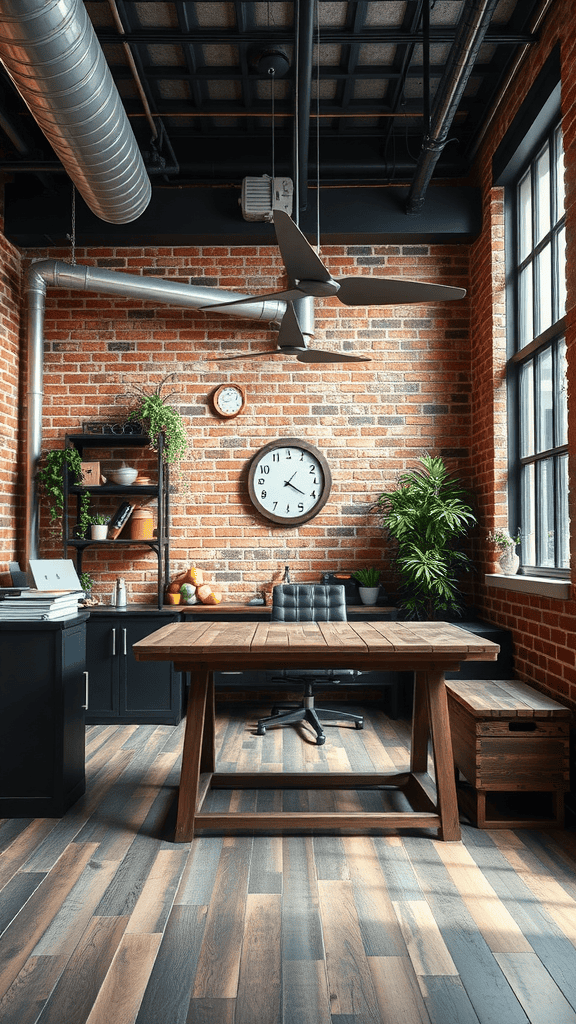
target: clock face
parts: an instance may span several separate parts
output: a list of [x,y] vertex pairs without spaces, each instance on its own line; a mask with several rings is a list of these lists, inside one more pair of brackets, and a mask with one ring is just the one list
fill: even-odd
[[327,502],[331,486],[331,477],[328,465],[323,455],[312,444],[292,437],[271,442],[258,452],[250,465],[248,483],[250,498],[260,513],[275,522],[287,525],[297,525],[313,518]]
[[245,403],[245,392],[239,385],[233,384],[228,385],[221,385],[215,392],[213,396],[213,403],[216,412],[225,417],[233,417],[239,414],[243,408]]

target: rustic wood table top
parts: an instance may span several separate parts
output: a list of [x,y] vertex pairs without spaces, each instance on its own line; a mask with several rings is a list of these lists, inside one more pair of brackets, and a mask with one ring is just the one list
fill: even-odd
[[[461,661],[497,660],[499,645],[452,624],[441,622],[222,622],[191,621],[168,624],[132,646],[136,660],[171,660],[179,670],[191,673],[175,841],[191,841],[197,829],[275,833],[279,831],[312,832],[343,829],[364,832],[376,829],[432,828],[446,841],[460,840],[460,832],[444,672],[458,668]],[[213,670],[293,667],[415,670],[415,685],[410,772],[384,775],[378,772],[348,773],[216,773]],[[357,788],[361,786],[401,788],[412,809],[408,811],[302,812],[277,811],[235,812],[208,812],[202,806],[209,788],[325,788]],[[428,738],[432,744],[436,774],[435,782],[428,775]]]

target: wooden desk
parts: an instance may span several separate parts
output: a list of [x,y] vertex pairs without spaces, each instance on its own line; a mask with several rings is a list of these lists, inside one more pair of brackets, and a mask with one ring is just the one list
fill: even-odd
[[[189,622],[167,625],[132,646],[136,660],[173,661],[177,670],[190,672],[191,682],[182,763],[175,841],[189,842],[199,828],[228,832],[239,830],[266,833],[288,830],[313,831],[342,828],[362,832],[372,828],[437,828],[439,838],[448,841],[460,840],[460,833],[444,673],[467,660],[496,660],[499,646],[448,623],[372,622]],[[216,773],[215,754],[213,670],[284,668],[341,668],[415,670],[415,683],[410,772],[387,775],[379,773]],[[208,812],[201,808],[209,788],[314,788],[335,789],[362,787],[398,787],[405,793],[413,810],[405,812]],[[427,771],[427,745],[431,736],[436,775],[436,788]]]

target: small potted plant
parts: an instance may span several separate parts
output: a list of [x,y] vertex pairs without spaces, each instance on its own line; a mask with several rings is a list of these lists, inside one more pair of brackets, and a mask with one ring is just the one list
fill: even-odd
[[83,571],[79,575],[80,584],[84,592],[86,598],[90,598],[94,582],[93,578],[89,572]]
[[171,466],[182,460],[188,451],[189,441],[185,425],[180,414],[171,401],[179,392],[173,392],[166,394],[162,393],[166,383],[176,375],[172,373],[165,376],[156,387],[150,390],[135,382],[128,393],[116,397],[118,401],[123,400],[130,408],[128,419],[142,424],[149,437],[152,449],[158,451],[160,436],[163,440],[162,457],[165,463]]
[[359,585],[359,594],[361,602],[365,605],[373,605],[377,602],[380,590],[380,571],[375,567],[365,567],[359,569],[354,572],[354,579],[358,581]]
[[90,526],[92,540],[107,540],[109,517],[101,514],[97,514],[90,517],[91,528]]
[[515,548],[521,544],[520,530],[518,528],[514,537],[510,536],[508,530],[502,529],[497,529],[490,532],[487,540],[501,551],[499,563],[502,573],[508,575],[515,575],[519,569],[520,560]]

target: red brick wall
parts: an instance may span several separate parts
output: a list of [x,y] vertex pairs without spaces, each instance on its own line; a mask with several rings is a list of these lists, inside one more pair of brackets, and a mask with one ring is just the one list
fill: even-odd
[[[567,340],[569,367],[571,518],[576,524],[576,478],[574,456],[576,449],[576,418],[571,397],[575,392],[576,378],[574,305],[576,280],[574,262],[576,206],[576,122],[574,116],[574,93],[576,81],[574,32],[567,29],[575,20],[573,5],[567,1],[555,4],[542,26],[540,44],[531,50],[503,104],[492,122],[490,135],[476,168],[484,193],[485,218],[483,235],[471,248],[471,308],[473,401],[472,405],[473,451],[477,489],[486,508],[486,525],[508,526],[506,510],[506,397],[503,379],[505,360],[505,330],[502,191],[491,187],[491,157],[553,46],[561,40],[563,129],[566,160],[568,265]],[[513,635],[516,671],[520,677],[537,683],[539,687],[576,705],[576,672],[575,668],[576,606],[574,587],[571,600],[563,601],[489,588],[479,584],[475,600],[483,617],[511,629]],[[572,524],[572,561],[574,565],[576,532]],[[490,571],[489,562],[485,561],[485,569]]]
[[3,219],[0,214],[0,553],[0,571],[14,558],[18,547],[19,530],[22,524],[18,516],[18,507],[22,499],[21,482],[18,475],[19,457],[19,376],[21,368],[19,354],[20,284],[20,256],[2,235]]
[[[277,569],[289,562],[294,580],[318,580],[323,570],[351,569],[367,563],[382,565],[384,582],[391,580],[382,535],[366,513],[367,507],[423,451],[446,452],[453,466],[469,476],[468,300],[429,307],[394,307],[382,310],[353,310],[332,301],[317,302],[315,344],[348,348],[371,355],[372,363],[306,365],[290,359],[271,358],[215,363],[208,359],[219,352],[271,348],[275,337],[267,325],[206,313],[79,292],[47,290],[43,440],[45,447],[61,446],[65,431],[77,431],[83,420],[122,418],[114,397],[125,391],[128,380],[155,385],[166,373],[177,371],[180,407],[192,440],[192,452],[184,467],[184,486],[174,498],[172,520],[172,565],[199,563],[228,599],[245,600],[257,593]],[[246,471],[249,460],[264,443],[281,436],[303,437],[318,446],[329,461],[333,477],[332,496],[318,517],[299,527],[290,529],[266,523],[254,512],[247,496]],[[77,251],[77,262],[244,291],[258,290],[282,283],[282,267],[275,248],[213,248]],[[372,248],[327,247],[322,253],[334,275],[379,272],[467,286],[467,249],[408,245]],[[249,395],[245,412],[230,422],[213,414],[208,396],[221,381],[241,382]],[[122,566],[132,601],[154,595],[154,562],[141,560]],[[96,574],[104,597],[120,563],[99,553]],[[42,554],[56,554],[42,517]],[[67,252],[35,252],[26,255],[66,258]]]

